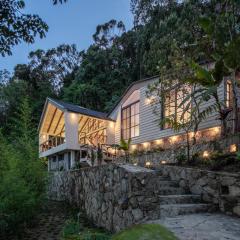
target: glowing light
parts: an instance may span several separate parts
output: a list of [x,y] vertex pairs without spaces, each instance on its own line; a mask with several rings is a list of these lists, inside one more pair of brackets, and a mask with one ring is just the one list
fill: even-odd
[[163,144],[163,140],[161,139],[157,140],[156,139],[156,144],[159,145]]
[[134,150],[138,147],[135,145],[131,145],[131,149]]
[[232,153],[237,152],[237,145],[236,144],[232,144],[231,146],[230,144],[230,152]]
[[170,136],[170,140],[172,143],[176,143],[178,140],[178,136],[172,136],[171,138]]
[[208,151],[204,151],[203,153],[203,157],[206,158],[210,157],[209,156],[209,152]]
[[75,120],[76,118],[76,114],[72,113],[71,112],[71,116],[70,114],[72,120]]
[[150,167],[151,163],[151,162],[148,161],[148,163],[147,161],[145,165],[148,167]]
[[189,133],[190,138],[193,138],[194,136],[194,132],[190,132],[192,133]]
[[221,131],[220,127],[214,127],[213,129],[212,127],[212,132],[216,135],[218,135]]
[[44,134],[43,136],[42,134],[42,139],[45,140],[46,140],[47,136]]
[[148,148],[150,144],[151,143],[146,142],[144,143],[143,144],[144,148]]
[[148,105],[153,103],[155,101],[155,97],[153,96],[146,98],[145,102],[147,103],[145,104],[149,104]]
[[168,162],[164,160],[163,161],[162,159],[161,164],[166,164]]
[[132,165],[137,166],[137,163],[135,163]]
[[110,122],[110,127],[113,128],[114,128],[114,122]]

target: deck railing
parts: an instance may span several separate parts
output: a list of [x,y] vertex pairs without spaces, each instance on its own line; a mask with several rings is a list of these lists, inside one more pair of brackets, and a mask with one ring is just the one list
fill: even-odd
[[60,145],[64,144],[65,143],[65,139],[66,138],[57,136],[55,137],[51,137],[46,141],[40,144],[40,152],[44,152]]

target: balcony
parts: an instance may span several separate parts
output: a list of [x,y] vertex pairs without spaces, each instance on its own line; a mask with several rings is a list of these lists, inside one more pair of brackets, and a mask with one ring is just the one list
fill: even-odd
[[40,144],[40,153],[45,152],[51,149],[61,145],[65,143],[65,139],[64,137],[56,136],[50,136],[48,140]]

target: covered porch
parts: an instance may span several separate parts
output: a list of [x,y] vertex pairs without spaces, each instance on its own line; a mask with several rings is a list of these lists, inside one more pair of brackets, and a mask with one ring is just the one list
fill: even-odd
[[39,127],[39,153],[40,157],[53,157],[53,160],[58,154],[70,153],[71,159],[67,158],[72,164],[82,161],[90,161],[91,155],[94,151],[95,156],[100,147],[106,156],[111,154],[112,151],[105,147],[114,144],[115,123],[112,119],[108,118],[106,114],[84,108],[57,100],[47,99]]

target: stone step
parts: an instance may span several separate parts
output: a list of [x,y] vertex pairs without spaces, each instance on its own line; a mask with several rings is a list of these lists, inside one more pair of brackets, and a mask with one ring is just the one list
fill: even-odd
[[160,217],[172,217],[180,215],[192,214],[197,213],[204,212],[208,212],[212,209],[212,205],[210,204],[168,204],[164,205],[160,205]]
[[181,189],[183,188],[175,187],[163,187],[158,190],[158,195],[181,195],[186,194],[185,190]]
[[185,194],[181,195],[160,195],[159,198],[160,204],[185,204],[196,203],[200,203],[201,201],[201,197],[200,195],[186,194],[188,195]]
[[156,183],[157,184],[159,188],[166,187],[178,187],[179,186],[177,181],[165,180],[161,180]]

